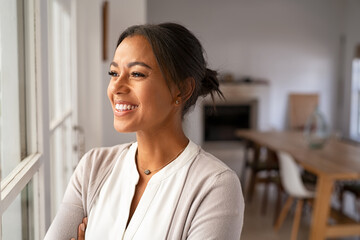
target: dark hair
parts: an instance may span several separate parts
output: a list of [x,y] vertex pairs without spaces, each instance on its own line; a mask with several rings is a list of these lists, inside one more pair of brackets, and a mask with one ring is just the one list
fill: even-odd
[[223,95],[219,88],[219,82],[217,76],[217,72],[207,68],[207,64],[204,57],[204,51],[198,39],[186,28],[181,25],[174,23],[163,23],[157,25],[153,24],[137,25],[128,28],[120,35],[117,46],[127,37],[138,35],[144,36],[149,42],[152,48],[163,75],[169,86],[171,82],[175,83],[181,91],[185,85],[185,80],[190,77],[193,77],[195,83],[194,90],[190,98],[184,104],[182,115],[184,115],[196,102],[199,96],[211,95],[213,102],[214,100],[214,93],[217,93],[223,99]]

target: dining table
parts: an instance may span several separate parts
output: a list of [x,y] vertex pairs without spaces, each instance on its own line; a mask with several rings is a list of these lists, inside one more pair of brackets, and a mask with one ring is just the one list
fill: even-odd
[[329,238],[351,236],[360,236],[360,223],[355,221],[335,222],[329,221],[331,209],[331,200],[335,184],[337,182],[360,179],[360,146],[335,138],[329,138],[321,148],[311,148],[305,138],[301,131],[269,131],[247,130],[236,130],[235,134],[238,138],[252,141],[275,152],[280,151],[287,152],[292,155],[296,162],[306,170],[317,176],[316,191],[313,207],[311,222],[309,240],[320,240]]

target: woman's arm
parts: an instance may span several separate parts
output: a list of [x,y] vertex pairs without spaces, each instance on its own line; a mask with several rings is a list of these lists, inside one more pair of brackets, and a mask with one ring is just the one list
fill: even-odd
[[58,212],[49,229],[45,237],[45,240],[68,240],[76,236],[77,236],[77,227],[82,218],[84,217],[83,210],[77,206],[73,206],[70,204],[66,204],[62,203],[60,207]]
[[187,234],[187,240],[208,239],[214,239],[239,240],[240,238],[243,223],[244,205],[244,201],[239,180],[235,173],[231,171],[225,171],[217,176],[215,181],[200,204],[192,221],[191,226]]
[[66,191],[61,205],[56,216],[47,233],[45,240],[68,240],[77,236],[77,228],[85,216],[86,218],[93,201],[96,197],[106,179],[110,173],[118,157],[123,151],[123,150],[132,144],[123,144],[109,148],[96,148],[91,150],[84,155],[76,168],[74,173],[71,178]]

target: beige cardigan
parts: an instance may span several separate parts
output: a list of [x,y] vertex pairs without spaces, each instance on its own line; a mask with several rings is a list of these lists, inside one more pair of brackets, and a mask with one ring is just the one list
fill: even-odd
[[[208,239],[239,240],[243,223],[244,203],[240,183],[236,174],[223,163],[210,154],[200,149],[190,168],[183,188],[178,190],[181,191],[178,203],[173,217],[168,229],[164,229],[167,233],[167,239],[186,239],[191,240]],[[118,157],[124,149],[129,147],[132,144],[125,144],[107,148],[98,148],[90,151],[82,158],[71,179],[64,196],[63,201],[56,216],[47,233],[44,240],[69,240],[73,237],[76,237],[77,226],[81,223],[83,217],[88,216],[95,200],[99,193],[101,188],[111,172],[115,162]]]

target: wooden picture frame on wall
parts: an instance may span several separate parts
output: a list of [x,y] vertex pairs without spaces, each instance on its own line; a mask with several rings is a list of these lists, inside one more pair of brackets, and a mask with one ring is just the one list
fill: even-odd
[[360,59],[360,43],[358,44],[357,45],[355,51],[355,58]]
[[103,61],[106,61],[108,58],[107,50],[108,48],[108,43],[107,45],[108,39],[108,9],[109,3],[108,1],[104,1],[102,7],[102,55]]

